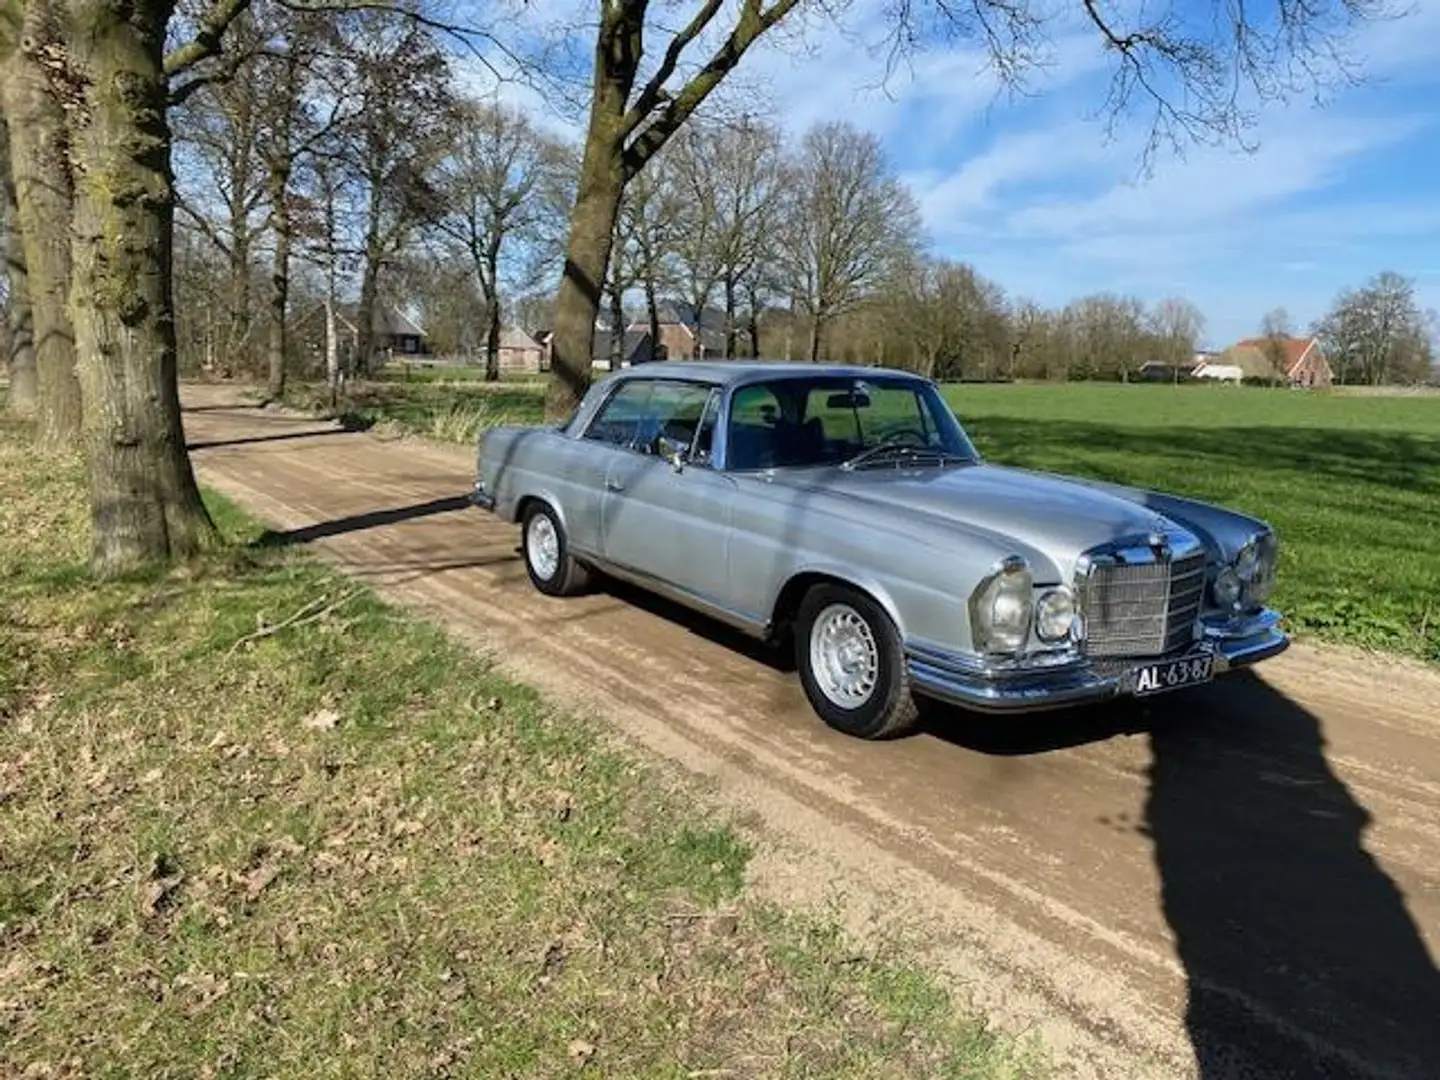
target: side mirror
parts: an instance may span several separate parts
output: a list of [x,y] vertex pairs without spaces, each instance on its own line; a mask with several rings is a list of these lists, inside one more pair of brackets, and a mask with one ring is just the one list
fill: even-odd
[[678,442],[663,435],[658,435],[655,440],[654,447],[656,454],[672,466],[674,470],[678,472],[682,470],[684,463],[684,456],[688,448],[686,444]]

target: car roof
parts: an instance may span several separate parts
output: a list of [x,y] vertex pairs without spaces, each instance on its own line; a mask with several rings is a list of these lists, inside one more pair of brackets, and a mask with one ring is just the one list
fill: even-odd
[[703,361],[673,360],[638,364],[615,373],[611,377],[617,379],[649,377],[678,378],[703,381],[728,386],[788,377],[864,377],[891,376],[921,380],[921,375],[898,369],[849,364],[819,364],[803,362],[782,362],[753,359],[730,361]]

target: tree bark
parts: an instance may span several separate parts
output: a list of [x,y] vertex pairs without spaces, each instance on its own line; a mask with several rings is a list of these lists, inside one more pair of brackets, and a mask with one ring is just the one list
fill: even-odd
[[275,235],[270,292],[270,321],[268,337],[268,368],[267,395],[273,402],[283,398],[286,378],[287,320],[292,223],[290,216],[287,169],[272,170],[270,174],[273,230]]
[[379,269],[377,261],[373,258],[367,258],[362,277],[356,328],[356,355],[354,359],[355,373],[363,378],[370,375],[374,349],[374,317],[378,296],[378,283]]
[[597,39],[594,88],[576,200],[571,217],[565,262],[556,301],[554,347],[545,411],[548,419],[563,419],[576,408],[590,386],[595,328],[626,179],[623,155],[627,101],[641,60],[644,3],[607,3]]
[[732,276],[727,276],[724,283],[725,303],[725,348],[724,359],[730,360],[736,356],[737,341],[735,281]]
[[[623,287],[620,282],[612,280],[609,290],[611,310],[611,319],[609,361],[611,372],[622,369],[624,356],[624,324],[625,320]],[[656,344],[652,337],[651,346],[653,360]]]
[[8,126],[0,114],[0,167],[3,171],[4,216],[7,228],[5,258],[9,295],[6,360],[9,377],[9,390],[6,405],[9,415],[24,418],[34,417],[37,407],[37,379],[33,319],[23,240],[20,230],[13,182],[10,168]]
[[4,67],[3,108],[9,122],[11,159],[20,232],[23,239],[33,321],[37,394],[37,442],[43,451],[73,449],[81,430],[81,394],[76,372],[76,341],[68,306],[71,281],[71,227],[74,205],[69,143],[64,112],[51,92],[36,50],[58,47],[54,10],[48,0],[26,0],[17,45]]
[[485,380],[489,382],[499,381],[500,376],[499,356],[500,352],[502,315],[498,283],[498,265],[500,250],[500,228],[492,227],[490,240],[485,253],[488,287],[488,307]]
[[590,386],[595,327],[623,189],[623,173],[618,135],[605,135],[605,126],[618,124],[623,111],[623,96],[612,110],[603,110],[598,100],[592,113],[577,200],[571,219],[571,229],[562,278],[556,301],[554,345],[551,376],[546,399],[546,417],[561,420],[577,406]]
[[126,573],[148,564],[186,558],[213,544],[217,537],[197,487],[185,444],[178,395],[171,264],[174,202],[163,51],[173,0],[72,0],[68,40],[75,69],[85,73],[83,106],[72,113],[72,144],[77,164],[71,301],[84,402],[83,433],[89,460],[92,528],[92,567],[101,574]]

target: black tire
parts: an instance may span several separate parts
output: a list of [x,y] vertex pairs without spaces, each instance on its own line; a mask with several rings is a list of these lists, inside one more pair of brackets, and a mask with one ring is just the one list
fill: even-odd
[[[590,569],[574,558],[569,552],[568,539],[561,521],[549,504],[535,500],[527,506],[522,516],[522,553],[529,578],[536,589],[547,595],[561,597],[578,595],[590,585]],[[555,539],[554,568],[547,578],[542,572],[551,561],[541,550],[532,548],[539,532],[542,537],[547,524]],[[537,570],[537,560],[541,565]]]
[[[796,664],[805,693],[816,713],[834,729],[856,737],[870,740],[894,737],[912,729],[919,714],[912,692],[900,636],[892,620],[881,606],[861,591],[836,584],[822,584],[811,587],[801,602],[795,623],[794,643]],[[811,645],[817,622],[823,615],[829,624],[832,615],[847,621],[858,633],[864,634],[848,613],[855,615],[868,631],[875,664],[873,685],[866,697],[851,704],[837,699],[821,687],[825,674],[815,671]]]

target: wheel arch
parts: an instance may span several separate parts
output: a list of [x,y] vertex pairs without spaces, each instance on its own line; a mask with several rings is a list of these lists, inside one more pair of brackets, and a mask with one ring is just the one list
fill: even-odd
[[787,639],[793,632],[794,623],[804,596],[815,585],[826,584],[847,588],[861,593],[880,606],[892,622],[903,640],[905,635],[904,624],[893,598],[881,582],[868,576],[851,574],[834,567],[819,566],[798,569],[787,578],[777,594],[770,618],[771,636],[778,640]]

